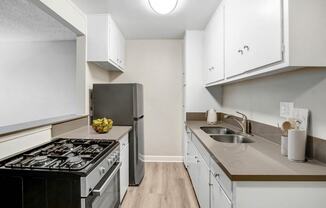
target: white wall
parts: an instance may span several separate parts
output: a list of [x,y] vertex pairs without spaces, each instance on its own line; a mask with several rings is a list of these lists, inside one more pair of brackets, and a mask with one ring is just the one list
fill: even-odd
[[236,110],[244,112],[253,120],[276,126],[280,120],[279,113],[280,108],[279,106],[281,101],[285,101],[294,102],[296,107],[307,108],[311,110],[311,122],[309,134],[313,136],[326,139],[326,68],[306,68],[300,70],[267,77],[253,80],[246,81],[234,84],[224,86],[223,107],[224,112],[234,114]]
[[209,109],[213,108],[217,110],[220,110],[222,100],[221,95],[220,88],[216,87],[212,87],[208,89],[204,87],[204,74],[203,70],[204,62],[203,64],[204,56],[203,58],[204,50],[203,46],[204,44],[204,33],[201,31],[187,31],[185,37],[184,57],[185,71],[185,112],[204,112]]
[[115,83],[120,82],[135,82],[144,84],[144,100],[145,130],[145,157],[150,158],[150,156],[182,156],[182,151],[181,147],[182,143],[182,122],[183,116],[182,109],[183,91],[182,87],[183,83],[182,81],[183,65],[182,61],[183,53],[183,40],[131,40],[127,42],[127,53],[126,72],[122,74],[113,72],[110,73],[110,81]]
[[0,47],[0,107],[0,126],[2,126],[35,120],[76,113],[75,87],[76,55],[76,41],[53,41],[51,42],[1,42]]

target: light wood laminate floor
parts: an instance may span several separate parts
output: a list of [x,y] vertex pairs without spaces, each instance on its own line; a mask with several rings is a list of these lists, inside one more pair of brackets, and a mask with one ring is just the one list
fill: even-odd
[[126,195],[122,204],[121,208],[198,208],[199,206],[188,175],[184,167],[183,163],[145,163],[145,175],[143,181],[139,187],[129,187]]

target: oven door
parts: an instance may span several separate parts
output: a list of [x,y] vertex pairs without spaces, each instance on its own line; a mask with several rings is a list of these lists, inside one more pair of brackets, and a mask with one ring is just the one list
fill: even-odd
[[82,207],[89,208],[118,208],[120,205],[120,171],[121,163],[116,163],[100,182],[96,186],[92,192],[87,198],[83,198],[82,201]]

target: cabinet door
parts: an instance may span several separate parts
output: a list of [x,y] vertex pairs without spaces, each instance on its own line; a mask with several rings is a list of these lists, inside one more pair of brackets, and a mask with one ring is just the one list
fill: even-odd
[[119,36],[120,34],[120,39],[119,44],[120,42],[119,49],[119,65],[123,70],[125,67],[125,39],[122,33],[120,31]]
[[282,53],[282,46],[283,42],[282,33],[283,33],[282,26],[282,0],[250,0],[246,1],[248,5],[246,9],[245,25],[248,25],[248,29],[244,36],[244,41],[242,47],[245,53],[245,71],[249,71],[261,67],[282,61],[283,58]]
[[211,176],[212,180],[211,189],[211,207],[214,208],[230,208],[232,207],[232,203],[231,202],[224,192],[220,185],[218,183],[214,178],[215,177]]
[[244,24],[242,19],[244,19],[243,12],[247,6],[248,3],[247,0],[229,0],[225,2],[225,69],[226,77],[229,78],[242,73],[245,71],[244,66],[244,60],[243,56],[244,56],[242,48],[243,44],[244,34],[246,31],[246,27]]
[[120,160],[122,164],[120,170],[120,203],[123,199],[123,198],[127,191],[129,184],[129,145],[128,145],[123,148],[123,149],[120,153]]
[[196,168],[196,162],[197,160],[196,151],[195,151],[193,143],[190,141],[189,145],[188,143],[189,155],[189,160],[188,158],[189,164],[189,174],[192,181],[193,186],[195,187],[197,183]]
[[208,166],[205,162],[203,158],[199,155],[199,157],[197,161],[197,166],[199,174],[198,175],[198,197],[200,205],[203,208],[209,208],[210,200],[210,196],[209,198],[210,192],[209,182],[210,172]]
[[224,22],[224,6],[225,5],[221,4],[211,19],[207,26],[205,30],[205,54],[206,82],[207,84],[210,83],[222,80],[224,79]]
[[119,34],[118,29],[114,21],[111,19],[109,24],[109,57],[110,61],[111,61],[117,65],[118,65],[118,55],[119,39]]
[[184,132],[184,139],[183,143],[184,147],[183,145],[184,164],[187,169],[189,168],[190,151],[189,145],[190,141],[191,133],[186,130]]
[[235,76],[260,67],[278,62],[282,60],[282,0],[228,0],[225,4],[225,36],[226,40],[225,44],[226,58],[225,68],[227,77]]

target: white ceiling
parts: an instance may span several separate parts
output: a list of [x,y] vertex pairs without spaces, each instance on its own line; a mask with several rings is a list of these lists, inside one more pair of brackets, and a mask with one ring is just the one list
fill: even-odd
[[61,40],[72,40],[76,39],[76,35],[63,25],[33,4],[30,0],[0,0],[0,41],[38,41]]
[[110,13],[128,40],[129,39],[144,39],[177,38],[182,38],[185,30],[187,29],[192,30],[197,30],[204,29],[212,14],[216,9],[221,0],[179,0],[178,6],[174,12],[167,16],[161,16],[155,13],[151,10],[147,0],[71,0],[87,14],[102,13]]

